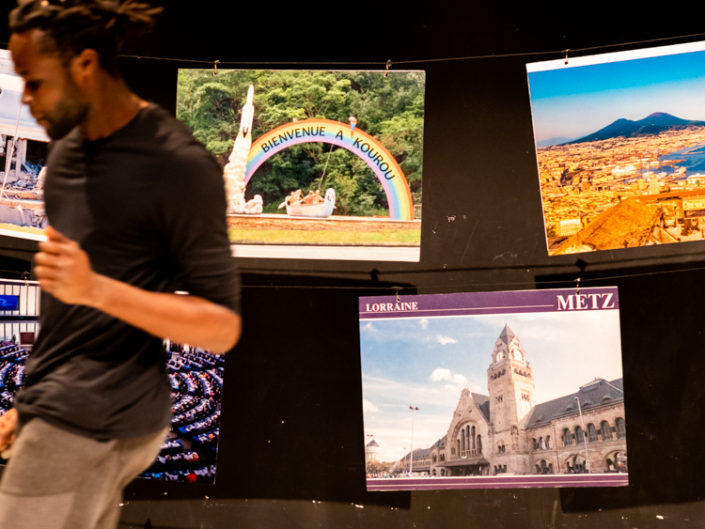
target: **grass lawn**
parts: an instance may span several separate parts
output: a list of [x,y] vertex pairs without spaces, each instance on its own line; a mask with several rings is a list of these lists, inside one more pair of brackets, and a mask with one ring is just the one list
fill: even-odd
[[370,232],[340,231],[323,230],[315,231],[280,230],[236,228],[231,227],[229,233],[231,242],[247,244],[300,244],[323,245],[376,246],[420,246],[420,229],[393,229]]

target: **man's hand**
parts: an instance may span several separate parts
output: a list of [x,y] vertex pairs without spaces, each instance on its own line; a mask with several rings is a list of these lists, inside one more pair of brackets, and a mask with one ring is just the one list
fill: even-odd
[[17,417],[17,413],[16,409],[12,408],[0,417],[0,452],[5,451],[11,447],[14,442],[16,437]]
[[47,227],[46,232],[48,239],[40,244],[40,251],[36,254],[34,271],[39,281],[41,288],[64,303],[88,306],[110,315],[160,338],[168,338],[179,343],[186,343],[218,353],[229,351],[238,340],[241,328],[240,316],[227,308],[199,297],[147,291],[98,273],[93,270],[88,256],[77,243],[51,227]]
[[95,279],[88,256],[81,248],[78,243],[65,236],[50,226],[46,228],[47,240],[39,243],[40,251],[35,256],[35,264],[34,271],[39,281],[41,288],[66,304],[76,304],[89,305],[94,295]]

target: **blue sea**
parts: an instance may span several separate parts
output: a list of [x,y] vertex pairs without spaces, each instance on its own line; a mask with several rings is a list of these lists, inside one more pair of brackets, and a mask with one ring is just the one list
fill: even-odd
[[[686,169],[684,177],[699,173],[705,173],[705,143],[697,146],[684,149],[660,156],[659,160],[665,161],[672,160],[682,160],[675,167],[682,167]],[[668,173],[674,172],[669,167],[665,167],[660,169]]]

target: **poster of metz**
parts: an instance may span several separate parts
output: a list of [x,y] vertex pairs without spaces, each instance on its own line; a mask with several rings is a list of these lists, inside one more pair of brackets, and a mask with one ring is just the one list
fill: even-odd
[[359,301],[365,457],[367,491],[547,487],[610,487],[628,485],[626,428],[622,376],[618,294],[616,287],[599,288],[466,293],[393,297],[362,297]]
[[553,255],[701,240],[705,236],[705,42],[578,58],[527,64],[538,166],[548,250]]
[[13,63],[7,50],[0,50],[0,234],[38,240],[42,235],[47,221],[43,202],[42,183],[42,168],[46,160],[48,138],[43,130],[31,116],[27,107],[21,104],[23,85],[21,78],[14,73]]
[[420,248],[422,160],[425,76],[423,72],[396,72],[249,70],[189,70],[179,70],[176,116],[192,129],[196,137],[217,157],[223,167],[228,201],[229,232],[237,256],[314,259],[419,261]]

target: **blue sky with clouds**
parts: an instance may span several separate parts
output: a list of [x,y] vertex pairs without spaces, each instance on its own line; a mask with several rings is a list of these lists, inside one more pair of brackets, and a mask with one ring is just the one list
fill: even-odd
[[407,453],[411,443],[411,404],[420,408],[414,415],[414,448],[426,448],[446,433],[463,387],[487,395],[487,373],[494,345],[505,324],[509,325],[522,343],[534,372],[536,386],[535,404],[577,391],[578,387],[596,377],[611,379],[622,377],[618,310],[576,312],[369,320],[360,321],[363,404],[365,433],[373,435],[380,446],[380,457],[384,460],[395,460]]
[[673,55],[635,59],[592,65],[563,67],[553,70],[532,72],[528,74],[535,135],[537,142],[554,137],[567,137],[574,139],[598,130],[620,118],[639,120],[654,112],[666,112],[684,119],[705,120],[705,50]]

